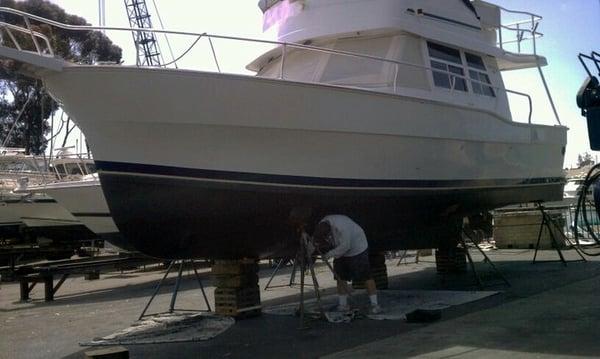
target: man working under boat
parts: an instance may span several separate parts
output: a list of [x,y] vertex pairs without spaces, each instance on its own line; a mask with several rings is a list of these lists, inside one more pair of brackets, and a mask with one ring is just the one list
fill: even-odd
[[321,220],[316,226],[313,237],[316,244],[325,244],[329,247],[334,247],[324,254],[322,259],[334,258],[334,271],[339,299],[338,311],[350,311],[350,306],[348,302],[349,290],[347,282],[352,281],[365,282],[371,305],[369,310],[371,314],[376,314],[382,312],[378,304],[376,286],[371,274],[368,252],[368,243],[364,231],[358,224],[348,217],[344,215],[328,215]]

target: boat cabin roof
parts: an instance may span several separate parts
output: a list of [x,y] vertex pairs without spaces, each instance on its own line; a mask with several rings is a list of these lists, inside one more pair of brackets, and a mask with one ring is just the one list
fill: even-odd
[[[536,30],[541,17],[534,14],[508,10],[494,4],[479,0],[446,0],[442,2],[434,0],[361,0],[352,2],[337,0],[313,0],[308,7],[305,0],[263,0],[259,5],[264,11],[264,28],[276,27],[278,40],[285,43],[316,44],[347,37],[358,37],[375,33],[410,33],[429,40],[497,58],[499,71],[521,69],[547,65],[546,59],[536,53],[535,48],[532,53],[523,53],[519,41],[518,52],[508,50],[508,44],[514,44],[513,40],[503,38],[502,34],[508,32],[512,35],[515,25],[521,42],[530,31],[533,36],[541,36]],[[258,72],[266,63],[281,55],[281,48],[277,47],[263,54],[248,65],[247,70]],[[514,14],[525,18],[516,24],[504,25],[502,21],[503,14],[512,20]]]

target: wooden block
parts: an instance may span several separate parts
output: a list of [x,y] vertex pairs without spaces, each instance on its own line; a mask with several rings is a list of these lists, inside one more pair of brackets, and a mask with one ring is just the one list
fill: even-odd
[[258,274],[253,272],[247,272],[249,273],[235,274],[214,274],[215,281],[217,287],[224,288],[234,288],[249,287],[254,286],[258,284]]
[[125,347],[121,346],[115,346],[113,347],[105,347],[88,351],[85,352],[85,359],[129,359],[129,352]]
[[231,261],[217,260],[212,267],[211,271],[214,275],[235,274],[253,273],[257,273],[259,269],[258,264],[254,261],[250,262],[242,260],[238,261]]
[[240,288],[221,288],[219,287],[215,288],[215,309],[217,313],[232,316],[237,316],[241,313],[253,308],[258,308],[260,311],[260,291],[258,285],[253,285],[255,286]]

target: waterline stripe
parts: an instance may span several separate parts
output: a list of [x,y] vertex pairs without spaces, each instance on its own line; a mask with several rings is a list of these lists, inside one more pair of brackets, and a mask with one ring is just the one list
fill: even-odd
[[203,179],[272,184],[337,187],[378,188],[450,188],[473,187],[491,187],[549,184],[561,184],[565,182],[564,177],[552,177],[521,179],[498,179],[464,180],[405,180],[383,179],[362,179],[315,177],[251,173],[200,169],[118,162],[96,161],[96,165],[99,171],[143,174]]

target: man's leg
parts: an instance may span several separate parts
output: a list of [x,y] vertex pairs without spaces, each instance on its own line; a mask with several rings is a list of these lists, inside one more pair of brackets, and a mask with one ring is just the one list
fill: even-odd
[[372,278],[365,281],[365,285],[369,296],[371,306],[370,310],[371,314],[378,314],[382,311],[378,304],[377,291],[375,282]]
[[346,280],[347,274],[347,269],[346,264],[344,258],[338,258],[333,261],[334,275],[336,280],[338,297],[339,302],[338,309],[342,311],[349,310],[350,308],[348,304],[349,288]]
[[343,280],[339,279],[337,281],[337,289],[339,304],[340,309],[349,309],[348,301],[349,291],[347,282]]
[[349,290],[347,282],[344,280],[337,280],[337,289],[338,295],[349,295]]
[[377,293],[376,284],[374,280],[375,279],[369,279],[365,281],[365,285],[369,296],[375,295],[375,297]]

